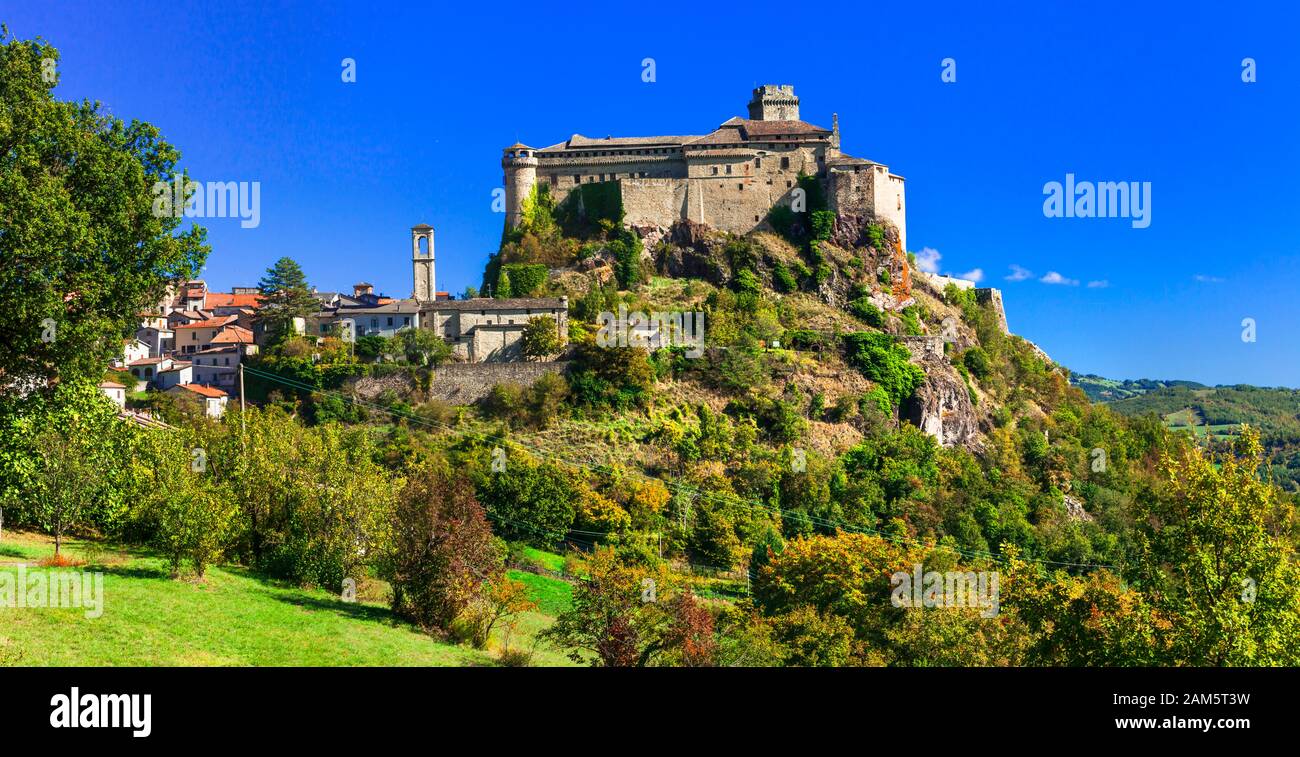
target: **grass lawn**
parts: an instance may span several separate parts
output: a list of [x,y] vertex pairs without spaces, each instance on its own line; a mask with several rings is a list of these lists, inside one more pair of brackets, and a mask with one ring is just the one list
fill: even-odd
[[[168,579],[163,561],[144,552],[102,548],[93,543],[70,540],[63,545],[66,556],[88,560],[92,569],[104,572],[103,616],[89,619],[81,608],[0,608],[0,661],[11,664],[88,666],[249,665],[489,666],[497,663],[493,653],[435,640],[394,617],[384,603],[372,602],[345,603],[329,592],[303,589],[270,581],[237,567],[211,568],[203,581]],[[0,543],[0,571],[17,574],[17,563],[30,563],[52,554],[52,540],[44,536],[6,531]],[[560,606],[560,588],[536,582],[538,611],[521,616],[512,646],[529,648],[536,633],[553,621],[551,611]],[[571,664],[560,652],[536,645],[534,664],[549,665]],[[27,565],[27,574],[46,569]]]

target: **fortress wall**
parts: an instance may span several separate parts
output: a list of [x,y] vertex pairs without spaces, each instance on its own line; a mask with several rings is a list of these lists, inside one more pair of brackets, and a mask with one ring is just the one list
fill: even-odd
[[831,172],[827,198],[830,209],[838,213],[850,213],[874,207],[874,171],[869,167],[864,167],[858,170],[836,170]]
[[620,185],[625,215],[624,224],[631,226],[657,226],[667,228],[674,222],[685,217],[687,196],[687,180],[679,178],[647,178],[643,179],[622,179]]
[[1004,334],[1010,333],[1006,317],[1006,313],[1003,302],[1001,290],[994,288],[975,288],[975,293],[976,301],[982,304],[991,304],[998,318],[1001,329]]
[[443,365],[435,369],[430,388],[430,397],[457,404],[469,404],[484,398],[495,384],[510,383],[529,386],[545,373],[563,373],[567,367],[567,362],[490,362],[486,363],[455,363]]
[[581,176],[582,183],[637,178],[643,172],[647,178],[660,179],[683,178],[686,174],[685,162],[679,158],[641,159],[630,157],[625,160],[612,157],[597,159],[577,159],[573,160],[555,159],[543,161],[537,170],[537,181],[549,183],[551,194],[559,205],[579,183],[575,177]]

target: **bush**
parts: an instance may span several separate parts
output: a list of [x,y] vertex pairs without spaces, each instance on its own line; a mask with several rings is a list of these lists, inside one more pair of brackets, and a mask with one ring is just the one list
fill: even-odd
[[887,394],[893,407],[897,407],[903,400],[909,397],[924,380],[924,374],[919,367],[909,362],[910,353],[890,335],[870,332],[857,332],[844,335],[846,360],[883,389]]
[[861,319],[869,325],[878,328],[883,328],[886,322],[885,313],[878,308],[865,298],[861,298],[853,300],[849,303],[848,308],[849,312]]
[[392,586],[392,608],[395,613],[427,630],[449,631],[452,623],[474,600],[484,582],[495,580],[503,572],[502,555],[494,541],[490,527],[467,479],[453,474],[443,461],[433,461],[411,472],[401,493],[389,525],[393,533],[391,549],[386,553],[381,572]]
[[978,379],[983,379],[988,375],[991,369],[991,363],[988,355],[980,346],[974,346],[967,350],[962,357],[962,361],[966,368]]
[[[544,264],[515,263],[509,263],[501,266],[501,272],[498,282],[498,296],[530,297],[539,295],[547,280],[548,270]],[[508,287],[503,280],[508,276]]]
[[500,532],[510,538],[524,540],[541,547],[550,547],[562,540],[572,526],[576,514],[575,505],[580,492],[567,472],[552,463],[538,464],[527,458],[523,452],[511,452],[503,471],[482,474],[477,487],[478,495]]
[[773,278],[780,292],[792,292],[798,289],[798,283],[794,276],[784,264],[777,262],[773,267]]
[[833,211],[825,210],[817,210],[811,212],[811,239],[818,241],[822,241],[829,240],[833,232],[836,219],[836,215]]

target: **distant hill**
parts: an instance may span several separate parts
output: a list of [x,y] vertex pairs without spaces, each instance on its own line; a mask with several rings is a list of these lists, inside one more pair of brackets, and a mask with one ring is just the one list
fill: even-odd
[[1206,388],[1203,384],[1191,381],[1172,380],[1164,381],[1146,379],[1132,380],[1115,380],[1092,374],[1083,374],[1071,373],[1070,382],[1084,391],[1092,402],[1111,402],[1140,396],[1152,391],[1171,387]]
[[[1163,382],[1169,385],[1107,403],[1116,412],[1132,416],[1154,413],[1170,428],[1187,430],[1199,437],[1208,437],[1221,441],[1235,434],[1243,423],[1260,429],[1265,447],[1272,459],[1275,477],[1288,488],[1293,490],[1300,481],[1300,390],[1242,385],[1207,387],[1191,382]],[[1105,382],[1121,387],[1145,382],[1115,382],[1102,379],[1091,386],[1100,387]]]

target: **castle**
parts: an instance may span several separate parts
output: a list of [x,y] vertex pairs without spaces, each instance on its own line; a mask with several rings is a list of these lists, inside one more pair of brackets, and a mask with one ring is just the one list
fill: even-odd
[[679,220],[689,220],[740,235],[762,226],[774,205],[791,205],[799,174],[818,177],[825,189],[829,209],[842,214],[860,214],[891,222],[897,229],[902,250],[906,250],[904,180],[879,163],[842,153],[837,113],[829,130],[800,120],[799,102],[792,85],[764,85],[753,90],[747,118],[733,117],[703,136],[608,137],[592,138],[576,134],[564,142],[539,149],[518,143],[504,149],[503,160],[507,221],[512,228],[520,223],[525,201],[541,181],[559,204],[582,183],[617,182],[622,200],[625,225],[666,229]]

